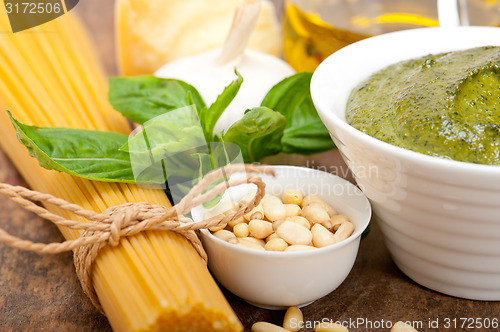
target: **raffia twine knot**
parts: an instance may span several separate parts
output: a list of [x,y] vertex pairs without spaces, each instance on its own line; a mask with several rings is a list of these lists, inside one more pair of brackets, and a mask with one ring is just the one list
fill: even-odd
[[[0,183],[0,194],[4,195],[25,209],[59,226],[82,231],[77,239],[46,244],[29,241],[11,235],[4,230],[0,228],[0,241],[12,247],[42,254],[54,254],[74,250],[74,261],[77,274],[83,289],[97,308],[102,311],[100,303],[92,282],[92,266],[101,249],[107,246],[118,246],[122,237],[129,237],[145,231],[172,231],[180,233],[189,240],[206,264],[207,256],[199,239],[195,232],[197,230],[225,224],[246,214],[259,204],[265,193],[265,185],[260,177],[248,174],[255,173],[274,175],[271,168],[262,166],[243,164],[236,164],[220,168],[206,174],[202,180],[192,188],[189,192],[179,203],[172,207],[167,207],[146,202],[127,203],[111,207],[100,213],[95,212],[51,195],[33,191],[23,187]],[[227,215],[220,215],[197,223],[185,216],[194,208],[224,192],[227,188],[240,185],[244,183],[249,183],[257,185],[257,191],[254,199],[243,205],[237,210]],[[39,201],[45,204],[50,204],[88,220],[87,222],[63,218],[32,202]],[[208,191],[209,185],[221,178],[226,179]],[[230,180],[229,176],[235,173],[245,173],[247,174]]]

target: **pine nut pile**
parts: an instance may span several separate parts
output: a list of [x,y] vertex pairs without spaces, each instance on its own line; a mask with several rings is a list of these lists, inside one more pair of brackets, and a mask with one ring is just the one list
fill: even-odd
[[[301,251],[324,247],[347,239],[354,232],[354,226],[346,215],[339,214],[319,197],[315,195],[308,195],[304,197],[300,191],[295,189],[289,189],[284,191],[281,198],[272,195],[266,194],[258,206],[243,216],[224,225],[210,228],[214,236],[233,244],[258,250],[281,251]],[[221,214],[228,214],[234,211],[251,200],[255,194],[251,193],[239,203],[232,201],[227,201],[220,204],[214,209],[206,213],[204,218],[209,219]]]
[[[252,332],[298,332],[304,324],[304,320],[302,312],[298,307],[293,306],[288,308],[285,314],[283,322],[283,327],[263,321],[254,323],[251,329]],[[337,322],[328,322],[324,321],[314,325],[314,332],[349,332],[348,328]],[[390,332],[419,332],[410,325],[402,321],[398,321],[392,325]]]

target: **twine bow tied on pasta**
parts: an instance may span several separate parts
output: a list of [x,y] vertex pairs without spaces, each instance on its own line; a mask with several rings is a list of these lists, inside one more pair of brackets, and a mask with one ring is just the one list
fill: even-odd
[[[146,202],[128,203],[111,207],[100,213],[95,212],[51,195],[30,190],[23,187],[6,184],[0,184],[0,194],[4,195],[25,209],[59,226],[82,231],[77,239],[47,244],[43,243],[37,243],[14,236],[0,228],[0,241],[12,247],[42,254],[55,254],[67,251],[73,250],[76,270],[84,291],[98,309],[102,310],[92,283],[92,265],[101,249],[106,246],[115,246],[119,244],[121,238],[135,235],[141,232],[156,230],[178,232],[188,239],[206,263],[207,257],[199,239],[194,231],[224,224],[234,219],[239,218],[259,204],[265,193],[265,185],[261,178],[250,173],[274,175],[272,168],[245,164],[236,164],[217,169],[205,175],[203,179],[191,189],[187,195],[177,204],[171,208]],[[220,215],[204,221],[196,222],[185,216],[194,208],[224,192],[227,188],[237,186],[245,183],[250,183],[257,186],[257,191],[254,199],[242,206],[237,210],[227,215]],[[85,218],[88,222],[66,219],[32,202],[37,201],[55,206],[59,208]],[[209,190],[212,183],[222,178],[227,179]],[[230,174],[244,173],[246,174],[229,180]]]

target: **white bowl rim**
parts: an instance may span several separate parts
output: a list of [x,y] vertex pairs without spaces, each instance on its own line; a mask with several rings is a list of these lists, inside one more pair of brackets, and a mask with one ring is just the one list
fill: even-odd
[[315,172],[323,173],[324,175],[333,177],[345,185],[352,186],[357,193],[358,196],[366,202],[368,209],[367,219],[360,228],[356,229],[348,238],[338,243],[323,247],[309,250],[288,252],[280,251],[257,250],[255,249],[247,248],[235,245],[216,237],[207,229],[201,229],[200,231],[203,235],[211,237],[216,242],[229,250],[236,250],[236,252],[240,251],[242,253],[270,258],[271,257],[281,258],[288,257],[304,257],[317,255],[319,253],[323,253],[327,251],[333,251],[349,244],[359,238],[369,225],[372,215],[372,210],[371,205],[368,199],[358,187],[347,180],[331,173],[316,169],[298,166],[284,165],[273,165],[269,167],[275,168],[274,167],[285,169],[306,169]]
[[430,166],[443,168],[450,167],[455,168],[460,167],[462,171],[475,173],[480,172],[486,175],[500,174],[500,166],[496,165],[478,164],[449,159],[428,155],[393,145],[375,138],[358,130],[350,125],[344,120],[332,112],[320,111],[330,109],[325,100],[317,91],[321,90],[317,88],[321,83],[322,77],[339,55],[357,48],[363,48],[365,44],[374,42],[378,40],[388,40],[395,39],[410,38],[415,35],[423,35],[436,36],[437,33],[456,34],[464,30],[488,31],[492,34],[499,33],[499,42],[495,43],[500,46],[500,27],[495,27],[462,26],[448,28],[438,27],[422,28],[398,31],[384,34],[368,38],[349,45],[337,51],[325,59],[318,67],[313,74],[310,86],[311,97],[319,113],[333,122],[337,126],[349,134],[355,136],[364,143],[374,145],[381,149],[385,149],[392,154],[398,154],[404,157],[411,162],[419,164],[426,163]]

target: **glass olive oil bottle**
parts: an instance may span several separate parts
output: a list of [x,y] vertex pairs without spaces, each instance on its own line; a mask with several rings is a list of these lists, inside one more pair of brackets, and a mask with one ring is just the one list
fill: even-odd
[[[437,0],[285,0],[284,25],[284,53],[286,61],[298,71],[313,71],[323,59],[337,50],[354,42],[371,36],[394,31],[406,29],[438,26]],[[500,0],[458,0],[458,5],[461,25],[471,25],[500,26]]]

